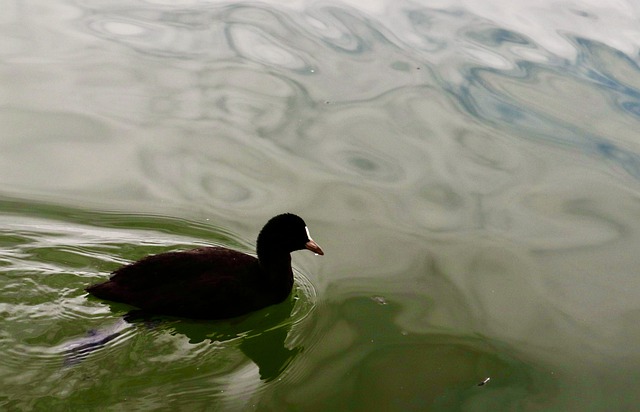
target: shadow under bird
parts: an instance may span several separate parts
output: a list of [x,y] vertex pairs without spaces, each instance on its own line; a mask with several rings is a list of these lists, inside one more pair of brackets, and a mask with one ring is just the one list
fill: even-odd
[[105,282],[87,287],[87,292],[101,299],[129,304],[149,313],[201,319],[222,319],[240,316],[283,301],[290,295],[294,283],[290,252],[307,249],[319,255],[324,254],[319,245],[312,240],[304,220],[296,215],[287,213],[276,216],[269,220],[260,232],[257,239],[257,257],[223,247],[205,247],[186,251],[170,252],[149,256],[114,271],[110,279]]

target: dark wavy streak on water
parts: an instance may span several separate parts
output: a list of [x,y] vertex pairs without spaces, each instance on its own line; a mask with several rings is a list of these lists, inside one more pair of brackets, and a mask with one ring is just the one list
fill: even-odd
[[640,102],[640,90],[625,84],[624,79],[618,79],[604,69],[599,67],[598,52],[604,49],[610,58],[616,58],[632,67],[640,76],[640,67],[626,55],[609,47],[585,39],[575,38],[573,42],[579,50],[578,58],[573,62],[564,59],[561,65],[551,65],[525,61],[519,61],[513,70],[500,70],[484,67],[468,67],[466,84],[459,87],[450,89],[468,113],[497,128],[510,130],[522,137],[580,151],[603,158],[621,168],[636,178],[640,178],[640,155],[624,146],[624,142],[619,142],[596,134],[580,125],[562,119],[562,113],[553,116],[528,105],[526,101],[495,88],[496,79],[511,79],[532,84],[543,74],[559,78],[570,78],[584,83],[590,88],[597,90],[610,101],[616,103],[614,107],[638,119],[637,107]]

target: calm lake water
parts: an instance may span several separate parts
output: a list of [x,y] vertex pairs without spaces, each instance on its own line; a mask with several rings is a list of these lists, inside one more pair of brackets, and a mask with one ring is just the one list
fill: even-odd
[[[640,411],[640,7],[635,2],[462,0],[345,2],[93,1],[3,1],[0,16],[0,410],[341,411]],[[295,253],[296,287],[288,302],[224,323],[161,318],[143,323],[122,320],[130,308],[89,298],[82,288],[108,278],[110,271],[147,254],[212,244],[253,252],[257,232],[270,217],[287,210],[301,215],[326,254],[320,257],[307,252]]]

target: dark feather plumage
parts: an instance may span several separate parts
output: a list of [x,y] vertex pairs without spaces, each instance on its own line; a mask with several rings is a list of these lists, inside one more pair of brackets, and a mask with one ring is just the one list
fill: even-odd
[[90,294],[102,299],[125,303],[153,313],[194,318],[217,319],[236,317],[283,301],[291,293],[293,282],[290,252],[306,248],[323,255],[322,249],[308,235],[304,221],[294,214],[284,214],[272,218],[261,231],[257,242],[258,258],[233,250],[221,247],[208,247],[185,251],[164,253],[150,256],[116,270],[108,281],[90,286],[86,289]]

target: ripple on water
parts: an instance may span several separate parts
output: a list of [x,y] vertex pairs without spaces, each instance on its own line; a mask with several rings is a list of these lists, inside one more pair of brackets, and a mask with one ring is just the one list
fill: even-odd
[[225,63],[202,70],[198,75],[197,87],[193,91],[200,96],[200,118],[219,122],[226,125],[231,125],[235,128],[263,136],[283,130],[291,123],[295,124],[295,120],[291,117],[299,110],[298,105],[302,105],[305,98],[304,93],[297,84],[287,77],[263,71],[256,68],[248,68],[244,65],[240,66],[232,63]]
[[[191,57],[208,54],[212,44],[209,36],[215,31],[216,25],[211,23],[211,13],[204,13],[164,10],[138,7],[132,8],[116,6],[107,10],[92,9],[81,21],[88,29],[90,33],[119,44],[127,46],[139,53],[156,56]],[[194,33],[199,35],[194,39]]]
[[[432,324],[423,332],[403,328],[397,318],[405,315],[408,308],[412,311],[419,307],[421,317],[432,312],[432,304],[424,303],[424,297],[411,293],[398,294],[394,292],[385,294],[384,304],[360,293],[361,289],[376,288],[369,282],[360,282],[360,288],[353,288],[355,282],[349,280],[347,284],[336,284],[331,305],[317,307],[321,313],[313,327],[309,341],[315,345],[304,360],[314,366],[299,364],[283,379],[288,385],[277,387],[262,402],[272,407],[289,401],[302,409],[326,409],[341,403],[364,406],[366,410],[393,410],[454,409],[460,405],[474,405],[482,409],[489,403],[493,409],[519,408],[523,405],[544,405],[557,395],[555,377],[550,377],[548,371],[534,359],[528,359],[505,343],[478,336],[444,331]],[[342,382],[335,386],[329,382]]]
[[203,200],[217,208],[224,209],[256,209],[273,201],[273,194],[261,183],[270,177],[270,173],[263,173],[257,168],[236,169],[235,165],[239,162],[251,159],[258,164],[267,161],[267,157],[256,150],[251,152],[245,150],[236,152],[242,159],[236,159],[234,155],[229,155],[238,144],[220,132],[217,137],[218,146],[228,146],[225,151],[207,149],[201,150],[166,151],[162,152],[149,150],[141,155],[144,169],[147,174],[161,177],[161,184],[157,185],[158,194],[168,198],[177,197],[194,200]]
[[[316,289],[302,272],[295,270],[294,290],[289,301],[232,321],[191,321],[184,319],[159,318],[150,321],[129,323],[119,318],[130,308],[125,305],[108,305],[95,299],[89,299],[82,288],[106,277],[106,273],[141,253],[135,249],[154,251],[200,246],[205,242],[197,243],[175,231],[197,227],[189,222],[153,219],[158,230],[118,229],[118,218],[112,215],[94,216],[90,220],[107,226],[90,226],[83,223],[4,215],[0,241],[5,246],[0,252],[0,258],[5,264],[0,290],[4,298],[0,308],[4,331],[0,334],[0,349],[8,355],[0,359],[2,374],[6,390],[37,384],[30,397],[52,396],[70,402],[80,402],[85,390],[97,390],[106,375],[110,376],[107,385],[134,398],[132,404],[163,404],[162,399],[184,405],[184,397],[189,397],[189,404],[203,405],[215,398],[230,405],[241,405],[250,394],[260,393],[259,382],[277,379],[300,352],[300,329],[316,304]],[[148,372],[157,368],[163,369],[163,376],[154,383],[154,393],[145,393],[149,378]],[[67,216],[83,216],[80,212]],[[145,220],[135,216],[139,224]]]
[[297,49],[295,49],[287,44],[289,39],[285,38],[277,38],[267,32],[253,25],[246,25],[238,23],[234,23],[227,28],[227,36],[232,48],[247,60],[270,66],[302,72],[310,72],[313,67],[313,60],[311,56]]
[[[88,409],[210,409],[246,410],[252,401],[281,395],[271,409],[352,409],[355,405],[401,410],[427,408],[435,389],[446,391],[468,408],[524,409],[518,395],[543,409],[587,410],[599,401],[611,410],[635,403],[633,360],[637,358],[637,215],[639,84],[637,57],[637,15],[627,1],[600,7],[557,2],[468,2],[455,6],[386,1],[376,16],[363,1],[356,8],[337,3],[288,2],[277,6],[194,1],[99,2],[81,0],[4,6],[0,70],[7,86],[0,121],[8,131],[0,141],[1,190],[41,199],[46,195],[62,202],[91,201],[130,209],[174,207],[219,216],[267,215],[266,209],[312,205],[335,235],[330,266],[321,281],[328,285],[325,306],[309,306],[306,281],[296,274],[299,299],[228,326],[172,320],[137,323],[110,341],[86,333],[106,329],[128,309],[85,299],[82,288],[121,264],[153,252],[204,244],[204,238],[230,245],[232,239],[174,219],[161,222],[144,216],[109,225],[103,213],[77,218],[78,210],[47,210],[31,202],[21,202],[0,225],[9,231],[0,235],[1,351],[11,355],[0,361],[4,395],[26,400],[16,410],[57,410],[79,405]],[[563,397],[580,399],[587,407],[560,408],[540,391],[535,356],[571,371],[562,382]],[[55,360],[76,336],[91,346],[78,364],[55,375]],[[383,277],[410,290],[404,294],[389,293],[393,286],[367,290],[371,282],[356,284],[345,298],[339,278]],[[488,364],[516,376],[510,381],[496,372],[478,394],[475,384],[488,376],[474,372]],[[415,267],[409,262],[423,262],[425,249],[441,260],[432,267]],[[416,269],[434,276],[398,279]]]
[[[348,53],[354,55],[362,54],[364,51],[372,46],[366,39],[368,33],[371,29],[371,26],[362,21],[344,9],[337,7],[325,7],[314,7],[306,11],[306,17],[305,19],[308,24],[307,29],[314,38],[319,38],[327,45],[333,49],[341,53]],[[357,32],[364,32],[363,35]]]

